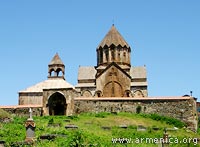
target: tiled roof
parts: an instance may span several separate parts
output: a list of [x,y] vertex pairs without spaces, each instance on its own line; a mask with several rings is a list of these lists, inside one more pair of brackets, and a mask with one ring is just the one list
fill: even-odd
[[78,72],[78,80],[84,80],[91,79],[95,79],[96,71],[96,69],[92,66],[83,66],[85,67],[80,66]]
[[146,67],[142,66],[138,67],[131,67],[130,71],[130,75],[133,79],[142,78],[146,78],[147,77],[146,72]]
[[56,54],[53,58],[49,64],[50,65],[59,64],[64,65],[57,52]]
[[106,44],[108,47],[112,45],[112,44],[116,46],[121,45],[122,47],[127,46],[125,47],[129,48],[129,45],[128,44],[117,30],[113,24],[111,28],[99,45],[98,48],[101,47],[103,48]]
[[68,88],[74,88],[74,87],[63,79],[61,78],[52,78],[47,80],[46,80],[39,83],[33,86],[27,88],[24,90],[18,92],[20,93],[35,92],[43,92],[43,89],[53,89]]

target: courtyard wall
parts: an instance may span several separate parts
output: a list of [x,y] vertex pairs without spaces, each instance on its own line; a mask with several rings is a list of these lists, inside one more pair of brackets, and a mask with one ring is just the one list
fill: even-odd
[[189,128],[193,130],[197,130],[198,119],[196,107],[196,99],[192,97],[173,97],[155,98],[151,98],[147,97],[149,98],[75,98],[74,101],[74,113],[92,112],[96,113],[101,112],[125,112],[136,113],[137,111],[141,111],[138,113],[155,113],[160,115],[172,117],[181,120],[187,124]]

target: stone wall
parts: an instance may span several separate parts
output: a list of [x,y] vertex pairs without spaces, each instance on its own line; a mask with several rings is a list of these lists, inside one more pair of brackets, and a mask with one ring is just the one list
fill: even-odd
[[[30,115],[29,111],[29,107],[24,107],[14,108],[10,107],[12,108],[1,108],[11,114],[13,114],[17,116],[20,116],[29,117],[29,113]],[[33,114],[32,112],[33,116],[42,116],[42,107],[33,107],[32,110]]]
[[24,93],[19,93],[19,105],[42,105],[43,93],[41,92],[28,92]]
[[128,98],[118,98],[120,99],[114,98],[115,99],[111,98],[92,99],[84,98],[86,99],[80,98],[75,98],[75,100],[74,113],[91,112],[125,112],[136,113],[137,110],[140,110],[140,113],[154,113],[179,119],[187,123],[190,128],[194,130],[198,129],[197,128],[198,118],[196,108],[196,101],[194,98],[190,97],[181,97],[177,98],[152,98]]
[[57,92],[61,94],[65,97],[67,106],[66,109],[66,115],[71,115],[73,112],[73,106],[74,108],[73,99],[74,97],[78,96],[78,92],[77,92],[73,89],[69,89],[63,88],[65,89],[44,89],[43,92],[43,115],[49,115],[49,112],[48,101],[50,97],[51,96],[55,93]]

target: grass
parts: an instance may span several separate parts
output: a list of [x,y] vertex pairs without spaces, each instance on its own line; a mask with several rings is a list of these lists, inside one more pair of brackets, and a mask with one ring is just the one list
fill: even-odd
[[[174,124],[169,124],[168,119],[161,116],[156,116],[160,119],[157,120],[152,118],[151,115],[146,115],[127,113],[118,113],[117,115],[108,113],[101,113],[97,114],[91,113],[86,113],[76,116],[67,117],[65,116],[53,116],[33,117],[36,124],[36,128],[35,133],[37,141],[34,146],[41,147],[57,147],[90,146],[107,147],[113,146],[120,147],[124,146],[145,147],[157,147],[159,144],[151,143],[142,143],[136,144],[135,141],[142,138],[161,138],[163,135],[164,128],[172,128],[176,125],[178,121],[174,119]],[[14,117],[12,122],[8,123],[0,123],[0,140],[5,140],[8,146],[9,146],[14,142],[24,141],[25,137],[25,129],[24,124],[27,118],[21,117]],[[189,138],[200,138],[200,135],[195,133],[186,131],[184,128],[179,128],[179,131],[168,131],[169,135],[174,138],[183,139],[184,137]],[[55,134],[59,136],[53,141],[39,139],[40,135],[44,135],[46,134]],[[77,130],[73,129],[69,130],[65,129],[66,124],[73,124],[79,127]],[[189,144],[176,144],[174,143],[169,146],[178,147],[188,147]],[[145,131],[137,131],[137,125],[142,125],[148,129]],[[123,139],[129,139],[130,143],[125,144],[119,143],[119,138]],[[119,128],[120,125],[126,125],[129,127],[127,129]],[[48,127],[48,124],[60,124],[60,127],[56,126],[52,126]],[[111,128],[107,130],[102,129],[102,126],[107,127]],[[193,147],[195,143],[190,143],[189,147]],[[111,141],[117,141],[114,139],[118,139],[118,143],[114,143]],[[158,130],[153,130],[154,127],[158,128]],[[70,122],[66,122],[66,120],[70,120]],[[198,145],[194,146],[197,147]]]

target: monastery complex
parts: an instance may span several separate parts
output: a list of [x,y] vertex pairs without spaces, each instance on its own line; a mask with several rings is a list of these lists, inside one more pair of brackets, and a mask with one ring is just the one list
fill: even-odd
[[48,65],[48,79],[37,84],[20,91],[19,92],[19,105],[14,108],[5,107],[3,108],[14,113],[21,112],[21,109],[32,107],[35,115],[69,115],[78,114],[84,112],[112,112],[151,113],[155,113],[176,118],[186,122],[191,129],[196,130],[198,119],[196,107],[196,98],[191,96],[169,97],[148,97],[147,71],[145,66],[139,66],[131,65],[131,48],[129,45],[118,31],[113,24],[110,29],[96,49],[97,61],[97,66],[79,66],[78,72],[77,85],[72,85],[65,80],[65,66],[58,54],[56,54]]

